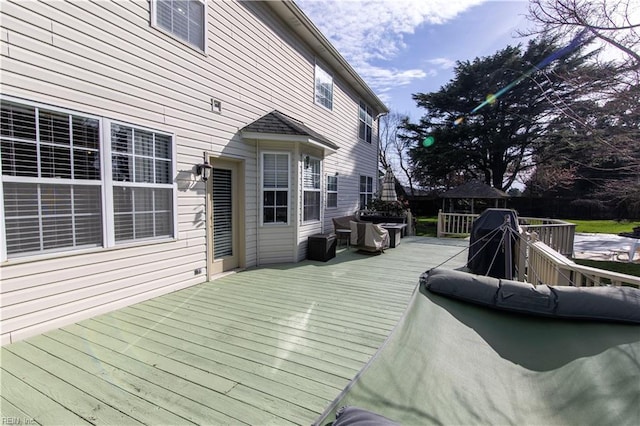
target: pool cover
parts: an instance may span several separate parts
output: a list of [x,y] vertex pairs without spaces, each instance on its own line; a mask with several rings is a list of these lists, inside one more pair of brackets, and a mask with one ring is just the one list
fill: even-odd
[[361,407],[404,425],[504,425],[640,425],[640,325],[549,318],[504,312],[440,296],[427,291],[425,283],[420,282],[404,315],[381,349],[318,419],[315,424],[324,425],[334,421],[336,410],[344,406]]

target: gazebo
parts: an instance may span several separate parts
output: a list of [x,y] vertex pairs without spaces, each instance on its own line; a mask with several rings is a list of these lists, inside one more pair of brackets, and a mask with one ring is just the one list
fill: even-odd
[[485,207],[506,208],[506,199],[510,196],[503,191],[479,181],[471,181],[452,189],[440,195],[442,199],[442,211],[447,212],[454,212],[462,210],[469,213],[469,205],[471,214],[476,214],[476,207]]

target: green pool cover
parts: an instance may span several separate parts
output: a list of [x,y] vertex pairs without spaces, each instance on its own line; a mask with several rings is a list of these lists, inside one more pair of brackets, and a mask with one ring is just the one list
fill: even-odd
[[450,299],[430,293],[421,282],[416,290],[404,316],[381,349],[315,423],[324,425],[334,421],[336,410],[345,405],[364,408],[404,425],[640,425],[640,325],[552,319],[503,312]]

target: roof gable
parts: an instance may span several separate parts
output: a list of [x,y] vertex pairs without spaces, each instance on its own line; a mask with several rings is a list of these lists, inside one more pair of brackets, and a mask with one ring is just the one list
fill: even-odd
[[287,137],[302,142],[307,142],[318,145],[331,151],[336,151],[339,147],[324,136],[308,127],[302,122],[276,110],[274,110],[263,116],[241,129],[241,133],[243,137],[252,138],[261,138],[276,139],[280,137]]
[[490,186],[480,181],[471,181],[454,188],[441,194],[441,198],[487,199],[508,198],[509,196],[505,192]]

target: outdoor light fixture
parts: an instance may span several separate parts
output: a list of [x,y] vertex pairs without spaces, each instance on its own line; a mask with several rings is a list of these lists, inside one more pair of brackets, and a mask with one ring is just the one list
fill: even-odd
[[310,164],[310,158],[307,154],[304,158],[304,165],[305,169],[309,168]]
[[204,183],[208,180],[211,175],[212,166],[205,160],[205,162],[201,164],[197,164],[196,167],[196,173],[201,176],[201,179]]

